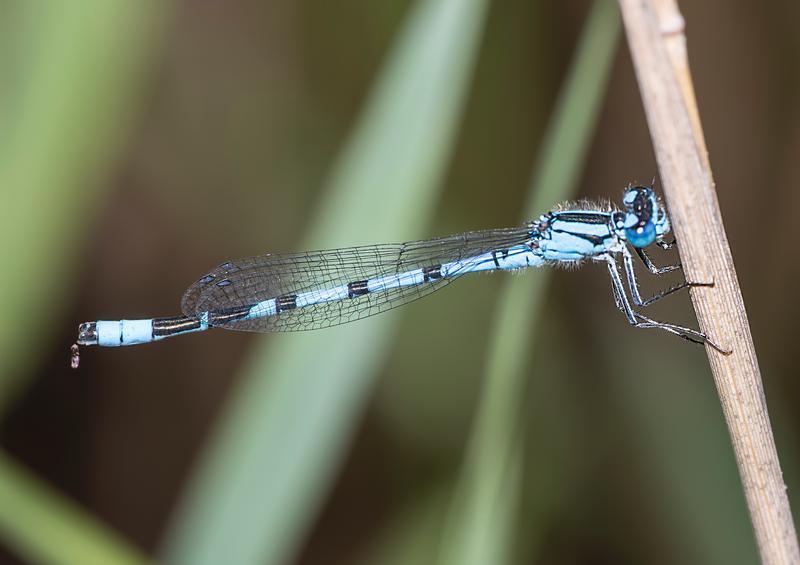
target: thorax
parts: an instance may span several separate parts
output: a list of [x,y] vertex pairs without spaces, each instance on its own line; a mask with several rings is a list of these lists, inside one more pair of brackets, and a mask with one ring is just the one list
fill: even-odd
[[577,210],[565,210],[547,213],[531,224],[532,247],[544,260],[560,262],[578,261],[615,250],[621,244],[612,225],[612,212]]

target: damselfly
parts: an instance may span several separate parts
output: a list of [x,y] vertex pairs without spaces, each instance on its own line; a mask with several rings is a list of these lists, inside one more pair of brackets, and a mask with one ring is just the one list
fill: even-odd
[[[73,368],[79,365],[79,345],[122,346],[141,344],[215,327],[258,332],[318,329],[358,320],[419,299],[468,273],[499,270],[513,270],[550,265],[576,265],[587,260],[605,263],[611,280],[615,304],[633,327],[663,330],[693,342],[709,345],[721,352],[727,353],[700,331],[647,318],[639,310],[676,291],[693,286],[709,286],[713,283],[682,282],[644,300],[639,291],[631,250],[636,253],[650,272],[656,276],[682,268],[678,265],[656,267],[644,249],[654,244],[666,250],[675,244],[665,239],[670,230],[669,217],[650,186],[628,187],[623,196],[624,211],[585,203],[562,206],[521,227],[470,232],[459,235],[393,245],[376,245],[289,254],[270,254],[223,263],[192,284],[182,297],[182,316],[160,318],[87,322],[80,324],[77,343],[71,347]],[[620,258],[627,285],[627,293],[620,271]]]

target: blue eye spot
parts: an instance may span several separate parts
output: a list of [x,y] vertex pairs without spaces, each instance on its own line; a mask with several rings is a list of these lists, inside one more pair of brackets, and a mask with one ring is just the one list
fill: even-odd
[[635,247],[642,248],[649,246],[656,240],[656,230],[653,222],[649,221],[643,226],[638,226],[634,228],[625,229],[625,235],[628,242]]
[[634,202],[637,195],[637,191],[635,190],[630,190],[626,191],[623,197],[623,204],[627,207],[632,206]]

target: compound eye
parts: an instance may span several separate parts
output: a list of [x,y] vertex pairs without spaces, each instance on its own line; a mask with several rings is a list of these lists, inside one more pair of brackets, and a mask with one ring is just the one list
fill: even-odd
[[651,220],[647,222],[625,230],[625,235],[628,242],[635,247],[639,248],[643,248],[648,246],[655,242],[657,235],[655,226]]

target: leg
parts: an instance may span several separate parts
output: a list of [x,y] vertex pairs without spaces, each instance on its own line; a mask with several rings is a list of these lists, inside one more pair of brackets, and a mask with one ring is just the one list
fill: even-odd
[[[615,304],[618,310],[619,310],[628,317],[623,300],[620,294],[620,288],[614,284],[614,280],[612,275],[612,294],[614,298]],[[611,268],[610,264],[606,265]],[[605,260],[608,261],[608,259]]]
[[663,298],[673,293],[683,289],[701,286],[713,287],[714,283],[695,283],[684,281],[684,282],[659,292],[647,299],[643,300],[641,304],[637,304],[637,306],[646,307]]
[[647,329],[660,329],[678,336],[689,341],[701,344],[707,344],[723,354],[728,354],[731,352],[723,349],[707,337],[704,333],[688,328],[672,324],[659,322],[646,317],[634,311],[625,293],[624,287],[618,271],[616,260],[608,254],[605,258],[612,283],[613,292],[619,308],[625,315],[631,325],[638,328]]
[[672,241],[657,240],[655,244],[665,250],[668,250],[672,248],[676,243],[676,239],[674,238],[673,237]]
[[664,330],[694,343],[702,344],[707,343],[717,350],[724,354],[730,353],[730,351],[724,350],[714,343],[704,334],[698,331],[683,327],[667,323],[657,322],[640,314],[636,313],[637,322],[636,327],[646,329],[652,328]]
[[625,293],[624,287],[618,271],[616,260],[610,255],[606,255],[605,258],[612,284],[612,289],[617,306],[625,315],[631,325],[637,325],[636,313],[633,309]]
[[[623,260],[628,284],[634,304],[639,307],[646,307],[662,298],[680,290],[696,286],[713,286],[713,283],[693,283],[686,281],[659,292],[647,299],[642,299],[638,288],[638,284],[632,259],[630,254],[626,249],[623,253]],[[667,269],[671,270],[674,268],[679,269],[679,266],[671,266]],[[666,270],[655,274],[662,274],[670,271]],[[643,253],[641,249],[636,250]]]
[[[681,268],[681,264],[669,265],[662,267],[657,267],[651,260],[643,248],[635,248],[638,255],[642,261],[651,273],[657,275],[661,275]],[[668,247],[664,249],[670,249]]]

